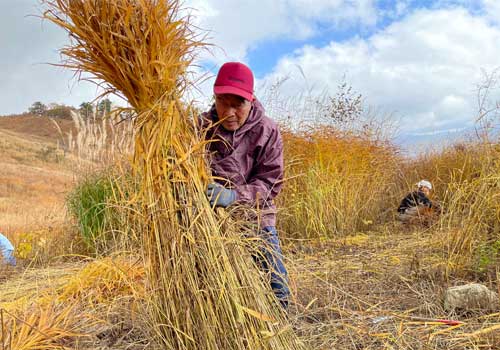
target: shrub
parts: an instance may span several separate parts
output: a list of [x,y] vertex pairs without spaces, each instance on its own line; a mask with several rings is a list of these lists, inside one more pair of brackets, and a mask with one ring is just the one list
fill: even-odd
[[115,245],[117,236],[115,229],[119,220],[120,211],[118,202],[122,199],[117,184],[118,179],[109,172],[105,171],[85,177],[74,189],[70,194],[67,201],[69,212],[76,222],[84,241],[87,245],[94,253],[99,254],[107,252]]

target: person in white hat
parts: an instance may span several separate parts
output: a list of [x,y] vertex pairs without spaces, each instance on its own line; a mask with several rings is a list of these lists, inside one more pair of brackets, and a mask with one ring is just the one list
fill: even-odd
[[429,197],[433,188],[431,183],[427,180],[421,180],[416,184],[417,190],[410,193],[402,200],[398,208],[398,218],[400,221],[407,222],[414,218],[419,216],[421,209],[426,208],[430,208],[439,210],[438,206],[429,199]]

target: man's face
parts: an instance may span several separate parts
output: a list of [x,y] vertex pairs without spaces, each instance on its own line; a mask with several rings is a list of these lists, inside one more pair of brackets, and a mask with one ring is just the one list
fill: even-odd
[[429,196],[431,192],[431,190],[427,187],[423,186],[419,189],[427,196]]
[[234,131],[239,129],[244,124],[248,117],[251,109],[252,103],[242,97],[231,94],[220,94],[215,96],[215,103],[217,114],[224,128],[229,131]]

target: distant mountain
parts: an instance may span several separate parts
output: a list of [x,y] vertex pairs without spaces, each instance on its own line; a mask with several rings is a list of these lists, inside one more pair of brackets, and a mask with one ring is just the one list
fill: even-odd
[[476,138],[475,127],[465,127],[461,128],[423,132],[411,132],[402,134],[395,139],[396,144],[400,146],[407,155],[413,156],[422,152],[433,150],[440,150],[449,145],[463,141],[467,141]]

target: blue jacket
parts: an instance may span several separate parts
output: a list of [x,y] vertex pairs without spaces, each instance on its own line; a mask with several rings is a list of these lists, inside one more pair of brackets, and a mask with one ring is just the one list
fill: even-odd
[[10,241],[3,235],[0,232],[0,251],[2,258],[3,256],[3,261],[0,261],[0,263],[5,263],[14,266],[16,265],[16,260],[14,256],[14,248]]

